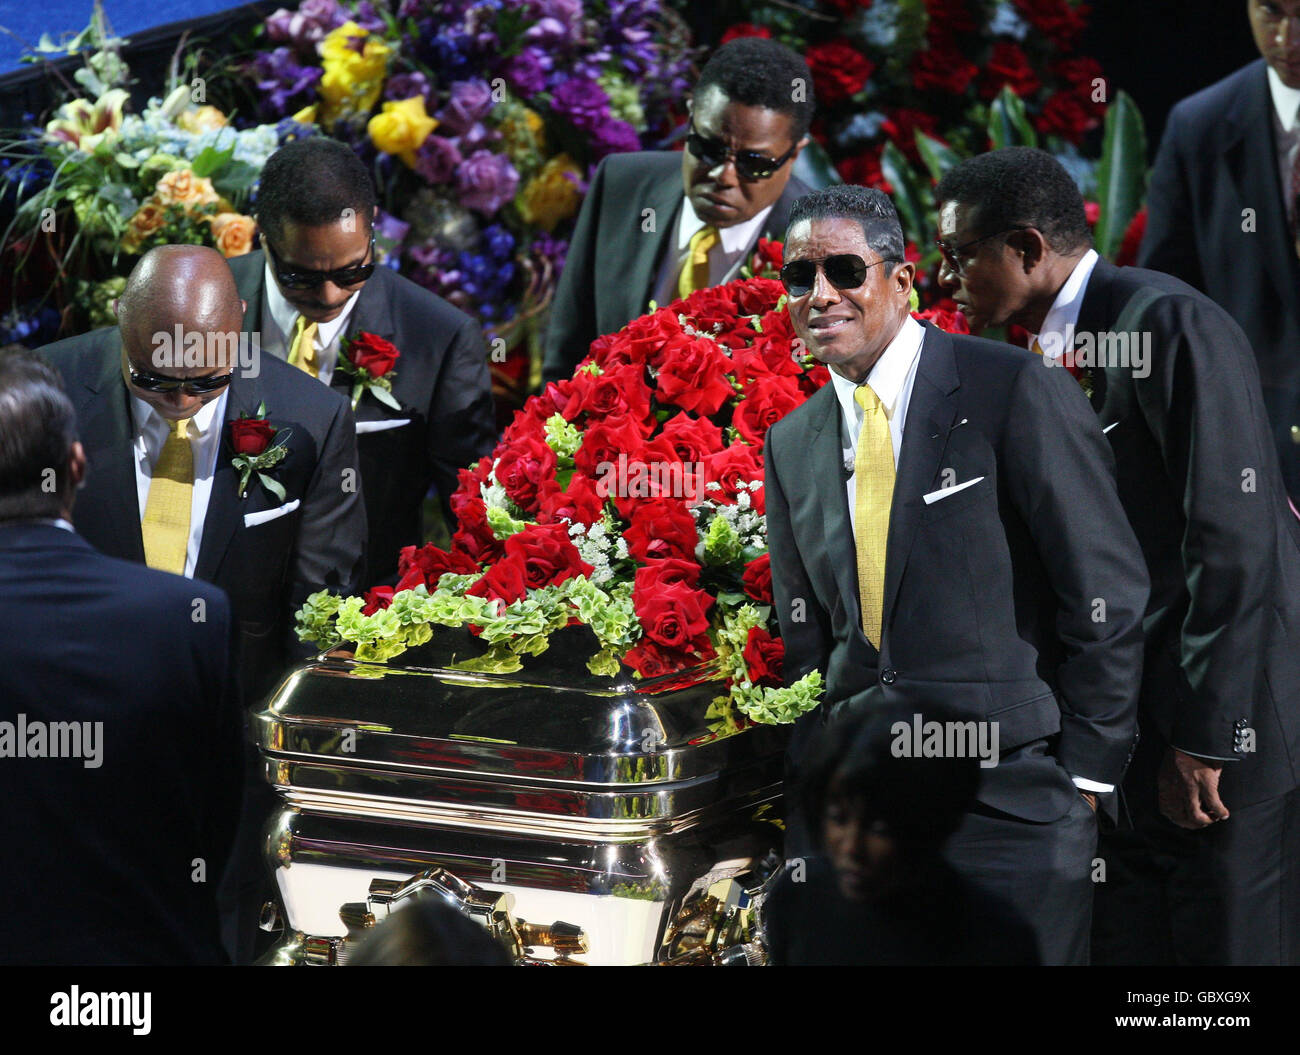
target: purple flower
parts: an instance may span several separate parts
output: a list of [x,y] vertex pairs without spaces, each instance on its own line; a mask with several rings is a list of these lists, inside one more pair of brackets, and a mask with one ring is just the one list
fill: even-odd
[[490,215],[495,213],[515,195],[519,181],[518,174],[508,157],[485,150],[478,150],[459,165],[455,173],[458,196],[463,206]]
[[554,18],[546,17],[533,25],[525,32],[524,38],[529,44],[545,48],[559,49],[569,44],[571,39],[571,28]]
[[539,49],[534,47],[526,47],[510,61],[503,70],[505,78],[518,95],[528,98],[542,91],[546,83],[546,77],[553,65],[551,58]]
[[481,123],[476,123],[462,135],[456,138],[456,143],[462,154],[467,154],[500,140],[500,133],[489,129]]
[[289,47],[281,46],[270,52],[260,52],[254,56],[251,68],[261,95],[261,107],[268,116],[277,116],[297,109],[311,100],[299,97],[314,92],[323,72],[320,68],[299,66]]
[[577,129],[594,133],[599,126],[609,119],[609,98],[599,84],[588,78],[572,78],[564,81],[555,88],[552,97],[552,110],[568,118]]
[[425,99],[427,108],[431,90],[431,86],[425,74],[417,71],[394,74],[386,83],[384,95],[385,99],[399,101],[419,96]]
[[370,0],[362,0],[357,6],[352,18],[358,25],[372,33],[383,33],[386,28],[386,24],[376,11]]
[[641,149],[640,139],[635,129],[627,122],[617,119],[611,119],[599,124],[592,133],[591,148],[593,162],[597,161],[609,154],[624,152],[637,151]]
[[458,81],[452,84],[449,101],[438,116],[447,131],[462,135],[467,132],[490,111],[493,105],[492,89],[485,80],[476,79],[465,81]]
[[415,171],[425,180],[432,185],[440,185],[448,182],[463,158],[456,144],[450,140],[431,133],[417,151]]
[[291,42],[296,48],[305,49],[316,44],[331,30],[344,23],[348,17],[347,13],[341,10],[337,0],[302,0],[296,12],[281,8],[267,18],[266,27],[271,40]]
[[373,226],[377,246],[381,255],[381,262],[395,269],[400,267],[400,251],[401,245],[410,229],[410,224],[380,209],[376,215]]
[[576,32],[580,28],[583,16],[583,0],[534,0],[533,8],[542,19],[548,19],[560,22],[572,32]]

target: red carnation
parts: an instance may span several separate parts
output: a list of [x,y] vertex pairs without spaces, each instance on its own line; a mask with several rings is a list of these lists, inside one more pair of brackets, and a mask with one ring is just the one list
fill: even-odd
[[771,566],[770,561],[770,553],[765,553],[746,564],[742,580],[745,593],[753,599],[769,604],[773,603]]
[[647,637],[670,649],[687,649],[697,651],[703,646],[702,637],[706,642],[709,623],[707,613],[713,604],[713,598],[704,591],[693,589],[680,582],[659,585],[656,589],[633,593],[634,609]]
[[232,446],[236,455],[243,455],[255,457],[264,453],[277,430],[267,420],[256,418],[240,418],[231,422],[230,427]]
[[809,47],[805,53],[805,58],[813,76],[816,97],[819,105],[830,106],[845,100],[861,91],[874,70],[874,65],[846,40],[840,38],[829,42]]
[[967,60],[957,48],[940,41],[917,53],[912,62],[913,85],[918,91],[935,90],[955,95],[962,95],[979,71],[975,64]]
[[733,423],[746,441],[756,446],[761,446],[769,427],[805,401],[796,381],[789,377],[770,376],[757,379],[745,389],[743,399],[733,417]]
[[728,377],[731,361],[715,342],[706,338],[699,338],[691,341],[663,360],[656,382],[656,393],[662,401],[707,416],[716,413],[734,392]]
[[390,342],[373,334],[363,332],[348,342],[346,353],[348,359],[357,369],[365,369],[373,379],[382,377],[392,369],[400,356],[398,349]]
[[685,503],[679,500],[663,498],[646,500],[640,503],[633,512],[631,523],[624,536],[630,553],[639,561],[644,562],[671,557],[693,560],[698,539],[694,519]]
[[381,585],[371,588],[364,596],[365,604],[362,609],[362,615],[369,616],[382,609],[386,609],[391,605],[394,593],[394,586]]
[[980,77],[980,95],[987,100],[993,99],[1000,91],[1004,85],[1009,86],[1017,96],[1024,97],[1034,94],[1042,86],[1040,80],[1022,49],[1014,43],[1000,40],[993,48],[991,56]]
[[748,670],[748,675],[751,682],[756,685],[779,687],[783,684],[782,671],[784,660],[784,643],[778,638],[772,637],[767,631],[757,627],[751,627],[748,632],[747,641],[743,654]]
[[570,539],[565,525],[557,523],[546,525],[531,525],[505,540],[506,559],[517,558],[523,561],[528,589],[536,589],[563,582],[573,577],[589,576],[594,569],[583,560]]

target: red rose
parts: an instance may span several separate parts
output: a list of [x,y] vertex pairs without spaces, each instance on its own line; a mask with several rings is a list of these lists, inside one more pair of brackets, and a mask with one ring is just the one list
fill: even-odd
[[751,444],[761,447],[769,427],[803,402],[805,398],[796,382],[790,377],[770,376],[761,377],[746,387],[742,400],[733,417],[733,422],[743,438]]
[[761,602],[769,604],[773,603],[772,584],[772,576],[770,562],[770,554],[766,552],[747,564],[743,574],[742,582],[745,593],[752,598]]
[[1077,96],[1067,91],[1058,91],[1048,99],[1041,113],[1034,118],[1035,127],[1043,135],[1055,134],[1075,144],[1080,143],[1087,131],[1098,123],[1096,115]]
[[861,91],[874,70],[874,65],[846,40],[840,38],[829,42],[809,47],[805,53],[805,59],[812,72],[816,97],[819,104],[829,106],[847,99]]
[[610,495],[623,520],[630,520],[639,502],[660,499],[684,499],[690,505],[696,505],[705,498],[703,463],[684,463],[679,459],[673,446],[662,435],[640,447],[624,461],[614,466],[611,473],[598,482],[597,493]]
[[496,599],[507,605],[523,598],[527,590],[527,570],[523,559],[518,553],[494,562],[481,579],[476,582],[466,591],[467,595]]
[[536,589],[563,582],[571,578],[590,575],[594,569],[583,560],[570,539],[565,525],[557,523],[548,525],[532,525],[505,540],[506,561],[516,557],[523,562],[528,589]]
[[[685,315],[694,329],[715,334],[737,325],[737,307],[736,288],[729,284],[721,286],[710,286],[695,291],[686,298],[675,302],[680,313]],[[657,354],[651,356],[651,363],[657,367],[688,344],[691,338],[686,336],[685,341],[668,342]]]
[[647,637],[670,649],[688,649],[695,651],[702,647],[701,638],[707,639],[708,621],[707,612],[713,604],[713,598],[703,591],[693,589],[680,582],[660,586],[652,591],[638,591],[633,595],[634,608]]
[[394,589],[395,593],[413,589],[422,585],[429,589],[429,584],[418,567],[412,567],[400,577]]
[[964,93],[974,77],[979,73],[978,67],[966,59],[957,48],[946,43],[932,43],[930,47],[917,53],[912,62],[913,85],[918,91],[935,90],[959,96]]
[[599,519],[605,505],[605,499],[597,491],[595,483],[587,477],[575,472],[565,490],[549,492],[542,500],[538,515],[538,522],[544,524],[563,522],[591,525]]
[[714,415],[735,392],[727,375],[731,367],[731,361],[715,342],[706,338],[692,340],[663,361],[656,383],[656,393],[662,401],[705,416]]
[[403,576],[412,571],[417,571],[430,590],[435,588],[439,578],[446,573],[469,574],[480,571],[474,560],[465,553],[456,551],[447,552],[430,543],[420,547],[410,546],[402,548],[399,555],[398,572]]
[[391,604],[395,590],[393,586],[379,585],[367,591],[364,598],[365,604],[362,609],[362,615],[369,616],[382,609],[387,609]]
[[498,540],[484,521],[481,525],[476,525],[468,529],[463,526],[451,538],[453,550],[464,553],[480,567],[485,566],[498,559],[503,552],[503,543]]
[[624,655],[622,662],[645,678],[654,678],[678,672],[700,661],[682,650],[667,650],[646,636],[633,648]]
[[913,313],[913,317],[922,321],[928,321],[938,328],[950,333],[965,334],[970,334],[968,321],[958,308],[955,302],[950,299],[943,299],[923,312]]
[[748,23],[736,23],[729,27],[722,36],[720,43],[725,44],[734,39],[746,37],[754,37],[771,38],[771,31],[765,26]]
[[1144,206],[1134,216],[1127,227],[1115,260],[1116,266],[1130,266],[1136,263],[1138,251],[1145,233],[1147,218],[1147,211]]
[[231,422],[231,443],[236,455],[257,456],[265,452],[277,430],[266,420],[251,418],[241,418]]
[[760,513],[764,511],[763,469],[760,449],[738,442],[706,460],[706,481],[720,483],[720,489],[706,489],[706,497],[721,504],[734,504],[741,489],[740,484],[755,481],[761,485],[754,491],[743,488],[750,496],[751,508]]
[[890,195],[895,189],[883,176],[880,160],[882,147],[878,144],[861,150],[858,154],[841,159],[834,164],[842,179],[847,183],[878,189]]
[[[643,364],[654,359],[668,343],[685,343],[688,339],[683,332],[676,312],[665,306],[646,316],[639,317],[631,322],[601,349],[601,354],[595,356],[595,360],[603,369],[626,363]],[[593,352],[602,341],[598,340],[593,346]]]
[[514,436],[498,459],[495,469],[496,478],[516,505],[526,513],[535,514],[543,496],[558,487],[555,481],[556,457],[542,434],[533,433]]
[[1075,38],[1084,28],[1090,9],[1085,5],[1072,6],[1064,0],[1013,0],[1014,4],[1029,23],[1050,39],[1058,49],[1067,50]]
[[628,417],[611,416],[584,430],[581,444],[574,456],[576,470],[596,482],[597,492],[602,497],[609,497],[610,491],[607,485],[602,491],[601,482],[618,466],[620,453],[630,456],[643,445],[644,438],[641,428]]
[[743,654],[747,667],[750,681],[756,685],[779,687],[783,684],[782,671],[784,660],[784,643],[778,638],[774,638],[766,631],[757,627],[751,627],[748,632],[747,642]]
[[779,272],[783,264],[783,243],[779,241],[760,238],[755,253],[752,269],[756,274],[765,269],[770,269],[775,272]]
[[687,413],[682,413],[669,418],[657,439],[667,442],[673,449],[677,457],[683,464],[702,463],[707,456],[722,448],[723,444],[721,429],[707,418],[696,417]]
[[665,558],[643,566],[636,570],[634,585],[634,595],[648,595],[666,586],[678,584],[694,589],[698,584],[701,567],[694,559],[686,560],[678,558]]
[[932,136],[937,130],[937,118],[926,112],[905,108],[897,108],[887,112],[888,116],[882,127],[882,131],[893,141],[900,151],[912,161],[919,164],[920,157],[915,134],[917,128]]
[[1095,202],[1087,201],[1085,204],[1085,219],[1089,227],[1095,227],[1100,217],[1100,205]]
[[373,334],[363,332],[349,342],[347,349],[347,357],[356,368],[366,370],[371,378],[380,378],[392,369],[400,355],[398,349],[390,342]]
[[1090,99],[1095,86],[1095,80],[1103,79],[1103,69],[1098,61],[1088,57],[1073,57],[1060,60],[1053,64],[1052,69],[1053,73],[1067,84],[1074,88],[1077,93]]
[[957,34],[974,32],[976,26],[966,0],[924,0],[928,15],[927,36],[931,41],[940,40],[949,40]]
[[693,516],[683,501],[671,499],[651,499],[640,503],[634,510],[630,525],[624,536],[630,553],[641,562],[673,557],[694,561],[698,537]]
[[1014,43],[1007,41],[1000,41],[995,44],[988,62],[980,77],[980,95],[987,100],[993,99],[1000,91],[1004,85],[1009,86],[1014,93],[1022,98],[1034,94],[1041,86],[1041,82],[1022,49]]
[[651,428],[650,391],[645,381],[645,370],[639,363],[609,367],[599,376],[585,373],[576,377],[572,383],[572,396],[566,405],[563,416],[570,422],[581,414],[586,414],[589,424],[613,415],[627,415],[647,432]]
[[857,10],[865,10],[871,6],[872,0],[826,0],[827,4],[834,9],[841,15],[846,17],[851,15]]
[[773,309],[785,291],[779,280],[761,277],[755,277],[744,281],[734,288],[736,303],[742,314],[747,315],[760,316]]

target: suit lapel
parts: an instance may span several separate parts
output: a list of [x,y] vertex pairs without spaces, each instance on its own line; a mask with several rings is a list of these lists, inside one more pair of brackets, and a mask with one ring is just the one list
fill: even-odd
[[847,505],[846,481],[843,469],[844,457],[841,442],[841,417],[833,386],[829,381],[814,398],[822,400],[823,406],[810,427],[809,452],[815,484],[820,501],[826,547],[831,557],[836,591],[842,599],[847,619],[854,625],[861,625],[860,607],[852,526]]
[[264,257],[261,250],[248,255],[248,262],[236,270],[236,281],[239,295],[246,303],[243,330],[248,333],[261,332],[263,324],[263,312],[265,269]]
[[668,218],[666,224],[657,224],[655,237],[648,237],[639,234],[631,244],[636,247],[628,271],[628,280],[623,289],[625,299],[623,317],[633,319],[646,313],[649,299],[654,297],[657,290],[659,265],[675,241],[684,195],[679,167],[651,188],[651,199],[645,204],[654,210],[653,216]]
[[[243,512],[251,510],[238,495],[239,474],[232,464],[233,449],[229,441],[229,423],[241,417],[255,413],[262,398],[261,378],[249,378],[236,372],[226,403],[217,457],[194,577],[207,581],[214,581],[234,534],[242,525]],[[249,490],[258,485],[255,476]]]
[[886,559],[883,614],[886,628],[916,533],[924,495],[935,488],[950,432],[957,423],[957,406],[951,395],[959,386],[951,336],[927,323],[916,379],[908,408],[891,510]]
[[[1103,258],[1098,260],[1088,279],[1075,327],[1075,347],[1081,335],[1087,333],[1095,335],[1109,330],[1118,313],[1111,311],[1112,285],[1119,269]],[[1103,367],[1095,366],[1089,370],[1092,388],[1090,402],[1095,411],[1100,412],[1105,402],[1108,389],[1107,373]]]

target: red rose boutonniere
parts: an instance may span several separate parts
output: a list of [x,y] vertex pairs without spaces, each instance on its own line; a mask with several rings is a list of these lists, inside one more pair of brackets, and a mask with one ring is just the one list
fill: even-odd
[[281,462],[288,453],[286,442],[292,430],[278,430],[266,420],[266,409],[263,401],[254,416],[238,418],[230,423],[230,442],[235,454],[231,463],[240,473],[238,494],[241,499],[246,498],[250,477],[255,473],[263,485],[282,502],[286,494],[284,486],[265,472]]
[[342,344],[343,352],[337,368],[353,378],[351,400],[354,410],[363,393],[368,391],[379,401],[394,410],[400,410],[401,406],[391,393],[393,369],[401,353],[392,343],[374,334],[363,332],[352,338],[344,338]]

